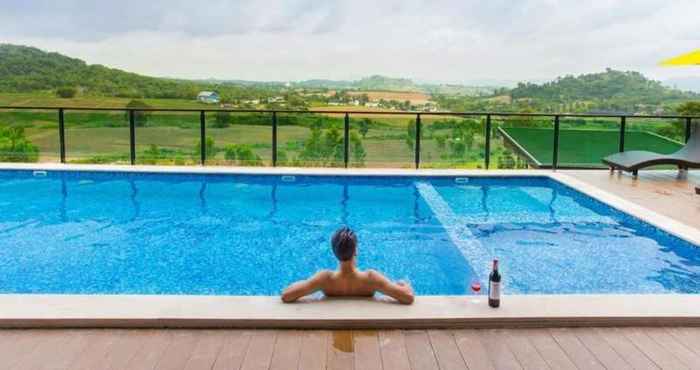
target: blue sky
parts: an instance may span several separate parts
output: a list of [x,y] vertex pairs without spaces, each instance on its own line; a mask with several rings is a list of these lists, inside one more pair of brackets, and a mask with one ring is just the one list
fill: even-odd
[[27,44],[81,58],[91,63],[98,63],[144,74],[188,78],[235,78],[255,80],[294,80],[314,78],[353,79],[372,74],[380,74],[438,82],[466,82],[478,80],[542,80],[561,75],[600,71],[607,67],[636,70],[660,79],[678,76],[700,76],[700,68],[666,69],[655,66],[659,60],[700,47],[700,0],[618,0],[566,1],[562,0],[422,1],[407,0],[363,1],[302,0],[298,1],[167,1],[3,0],[0,15],[0,42]]

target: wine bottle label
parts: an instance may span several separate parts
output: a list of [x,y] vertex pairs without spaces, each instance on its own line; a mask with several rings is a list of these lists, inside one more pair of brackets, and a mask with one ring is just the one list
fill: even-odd
[[489,297],[491,299],[497,300],[500,299],[500,283],[492,282],[490,282]]

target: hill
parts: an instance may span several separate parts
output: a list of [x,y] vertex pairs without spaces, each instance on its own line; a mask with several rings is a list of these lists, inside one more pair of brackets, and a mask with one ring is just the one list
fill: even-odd
[[474,85],[452,84],[418,83],[410,79],[404,78],[396,78],[378,75],[373,75],[359,80],[351,81],[319,79],[292,82],[291,85],[295,87],[306,88],[320,88],[334,90],[353,90],[376,91],[415,92],[430,94],[461,95],[474,96],[494,93],[493,92],[498,88],[493,85]]
[[404,78],[395,78],[377,75],[374,75],[353,81],[339,80],[316,79],[293,82],[291,86],[306,88],[323,88],[335,90],[357,90],[380,91],[421,91],[420,87],[411,80]]
[[632,111],[641,106],[653,106],[698,98],[698,94],[677,90],[664,86],[661,82],[649,79],[638,72],[607,69],[605,72],[561,77],[553,81],[541,84],[527,83],[519,83],[517,87],[511,90],[510,94],[514,100],[521,100],[525,99],[553,104],[585,104],[601,110]]
[[4,44],[0,44],[0,92],[18,93],[56,90],[65,87],[77,88],[83,95],[136,98],[173,98],[194,99],[200,90],[218,90],[223,97],[234,98],[251,96],[266,96],[270,94],[269,87],[261,86],[246,86],[227,83],[170,79],[145,76],[99,65],[90,65],[79,59],[69,57],[58,53],[48,52],[32,47]]

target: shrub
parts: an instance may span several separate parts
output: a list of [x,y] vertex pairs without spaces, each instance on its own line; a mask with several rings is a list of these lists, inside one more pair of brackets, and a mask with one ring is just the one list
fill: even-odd
[[217,128],[224,128],[228,127],[231,123],[231,116],[230,112],[224,111],[218,111],[216,114],[214,123],[213,123],[212,127]]
[[253,165],[262,165],[261,157],[255,154],[250,146],[245,144],[231,144],[224,147],[224,158],[228,161],[236,162],[240,164]]
[[9,162],[37,162],[39,152],[38,147],[34,145],[26,138],[23,127],[9,127],[0,129],[0,161]]
[[63,87],[57,89],[56,94],[59,98],[74,98],[77,94],[77,89],[76,89],[72,87]]

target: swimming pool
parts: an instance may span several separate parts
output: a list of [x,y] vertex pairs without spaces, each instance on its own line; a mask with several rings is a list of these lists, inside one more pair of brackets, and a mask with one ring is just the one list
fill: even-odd
[[275,295],[286,285],[321,269],[336,266],[327,239],[339,225],[349,225],[359,233],[359,267],[383,270],[390,278],[410,280],[419,295],[465,294],[472,279],[484,279],[492,256],[501,259],[506,294],[622,293],[700,293],[700,250],[691,244],[610,207],[548,177],[427,177],[231,175],[110,172],[0,170],[0,293],[118,294]]

